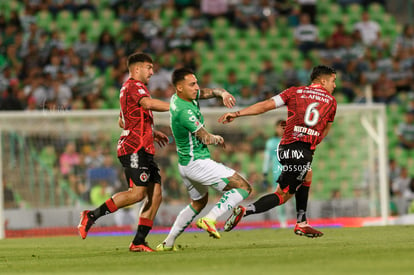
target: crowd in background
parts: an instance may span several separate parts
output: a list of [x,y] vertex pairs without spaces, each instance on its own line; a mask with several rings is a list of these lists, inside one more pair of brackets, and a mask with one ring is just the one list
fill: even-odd
[[[97,1],[79,0],[25,0],[23,9],[11,11],[8,15],[0,13],[0,110],[85,109],[118,108],[117,92],[127,77],[126,57],[136,51],[145,51],[155,58],[154,73],[148,86],[154,97],[167,101],[174,92],[170,82],[171,73],[175,68],[186,66],[198,72],[201,65],[200,53],[192,46],[198,41],[204,41],[210,50],[214,50],[215,42],[211,27],[212,22],[219,17],[226,17],[234,27],[243,30],[253,27],[264,33],[275,26],[278,17],[285,17],[294,34],[295,47],[305,56],[302,66],[296,66],[289,57],[283,61],[282,71],[276,70],[271,60],[259,61],[261,69],[249,84],[238,80],[238,70],[229,71],[222,83],[215,83],[211,71],[204,71],[198,76],[201,87],[224,87],[236,96],[239,106],[249,105],[275,94],[290,86],[308,84],[310,70],[316,62],[330,65],[337,69],[341,84],[335,93],[345,101],[363,103],[367,100],[364,89],[368,83],[372,88],[374,101],[397,105],[406,111],[405,117],[398,127],[398,135],[400,146],[411,153],[414,146],[414,101],[411,94],[414,90],[414,26],[406,25],[394,40],[384,36],[380,24],[371,18],[369,12],[363,12],[359,21],[349,30],[340,20],[335,22],[334,31],[321,41],[318,26],[317,1],[306,1],[270,0],[266,1],[224,0],[211,0],[189,1],[181,0],[133,1],[117,0],[105,1],[107,6],[121,22],[123,27],[116,32],[104,27],[95,40],[90,36],[87,27],[80,29],[78,36],[69,42],[59,30],[48,30],[39,26],[37,14],[46,10],[56,19],[62,11],[69,11],[76,19],[83,10],[90,11],[94,17],[98,17]],[[79,148],[69,155],[74,146],[69,144],[55,158],[63,178],[78,195],[90,202],[95,201],[99,205],[99,199],[107,196],[108,186],[114,189],[119,188],[119,177],[123,174],[112,164],[108,153],[95,149],[82,154]],[[174,176],[164,175],[167,180],[166,191],[168,200],[179,200],[184,191]],[[393,196],[405,196],[400,186],[413,186],[408,183],[404,185],[404,167],[396,170],[391,189]],[[84,178],[76,177],[77,173],[67,172],[66,165],[72,162],[76,168],[85,163],[87,155],[91,162],[83,172]],[[337,0],[342,7],[355,3],[367,6],[373,2],[384,4],[384,1],[348,0]],[[168,25],[163,24],[162,18],[167,11],[175,11]],[[102,181],[94,172],[107,174],[111,181]],[[250,181],[260,181],[260,177],[252,172]],[[208,100],[205,106],[216,106],[217,102]],[[403,99],[408,99],[408,107]],[[95,179],[99,184],[91,184]]]
[[[183,66],[190,67],[197,72],[200,68],[200,53],[195,51],[193,46],[196,41],[205,41],[214,50],[214,36],[211,30],[212,21],[219,17],[225,17],[238,29],[245,30],[253,26],[263,33],[276,26],[277,18],[283,17],[288,18],[288,27],[294,31],[295,47],[301,51],[305,59],[303,66],[295,66],[288,57],[283,62],[283,71],[276,71],[270,59],[263,61],[259,72],[251,83],[241,83],[238,79],[237,71],[230,71],[223,83],[214,83],[206,71],[198,77],[207,85],[219,85],[232,90],[238,97],[241,105],[247,105],[279,92],[288,86],[307,84],[309,71],[314,64],[320,62],[331,65],[340,72],[342,85],[337,92],[343,94],[347,102],[361,102],[365,100],[363,90],[365,84],[372,84],[375,101],[389,103],[398,102],[398,93],[411,91],[413,81],[414,33],[413,26],[407,25],[397,39],[391,40],[382,34],[380,25],[371,19],[367,12],[362,14],[359,22],[349,31],[339,20],[333,32],[321,42],[317,23],[317,1],[280,1],[276,0],[260,1],[233,0],[199,1],[160,0],[156,1],[126,1],[120,0],[106,1],[107,8],[111,9],[123,27],[114,32],[104,27],[94,40],[87,25],[81,28],[78,36],[71,40],[65,39],[65,34],[57,29],[47,29],[39,25],[39,14],[47,10],[56,20],[62,11],[70,12],[75,19],[85,10],[90,11],[94,18],[98,17],[98,8],[93,1],[79,0],[51,1],[26,1],[23,9],[10,11],[10,15],[0,14],[0,76],[0,110],[67,109],[97,109],[117,106],[116,98],[108,92],[116,93],[127,76],[126,57],[134,51],[143,51],[152,54],[156,61],[156,71],[149,85],[154,97],[168,100],[173,91],[170,81],[172,69]],[[337,1],[344,6],[353,3],[368,4],[382,1],[354,1]],[[174,12],[167,25],[162,24],[167,10]]]

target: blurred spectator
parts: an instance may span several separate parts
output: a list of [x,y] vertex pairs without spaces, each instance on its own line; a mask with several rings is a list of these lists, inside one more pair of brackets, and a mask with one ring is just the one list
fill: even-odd
[[372,84],[376,82],[379,78],[381,74],[381,73],[378,68],[376,59],[375,58],[371,58],[368,62],[368,69],[362,72],[361,79],[362,84]]
[[335,28],[333,32],[330,37],[333,41],[333,47],[336,48],[340,48],[344,43],[344,41],[349,35],[346,31],[343,23],[338,21],[338,22],[335,23]]
[[17,79],[12,79],[9,83],[9,87],[4,90],[1,96],[0,101],[0,110],[24,110],[25,106],[25,99],[24,92],[20,89],[19,84]]
[[74,42],[73,47],[73,48],[75,52],[80,58],[82,62],[83,63],[87,63],[91,62],[92,57],[95,50],[96,46],[93,42],[89,40],[87,35],[87,31],[86,29],[82,29],[79,34],[79,36],[78,40]]
[[226,80],[225,81],[223,84],[223,88],[225,89],[235,97],[240,95],[241,90],[242,86],[238,80],[237,78],[237,74],[235,70],[231,70],[229,71],[228,71]]
[[404,117],[404,121],[399,124],[398,127],[397,134],[400,144],[401,147],[406,150],[412,150],[414,147],[414,112],[410,111],[412,112],[406,112]]
[[414,26],[407,24],[403,27],[403,31],[401,35],[400,35],[396,38],[392,47],[392,52],[394,56],[398,55],[401,50],[406,49],[413,51],[414,49]]
[[[212,74],[210,70],[206,70],[208,71],[204,71],[201,75],[201,79],[199,81],[199,86],[205,88],[211,88],[211,89],[215,88],[219,88],[220,86],[219,84],[214,82],[212,79]],[[218,102],[217,98],[213,97],[213,98],[202,100],[199,102],[200,106],[204,107],[205,106],[220,106]]]
[[163,201],[169,204],[178,204],[182,202],[184,197],[185,192],[186,191],[181,189],[182,184],[178,184],[180,183],[173,177],[169,177],[164,181],[163,186],[163,192],[164,194]]
[[413,180],[409,175],[407,167],[402,167],[401,170],[400,174],[392,183],[392,189],[394,196],[396,199],[397,208],[400,215],[408,213],[407,212],[408,206],[409,206],[409,202],[414,198],[411,194],[412,193],[410,185],[411,185],[411,181]]
[[288,0],[275,0],[274,3],[277,13],[283,16],[288,16],[292,13],[294,9],[293,5],[294,5],[292,1]]
[[193,50],[189,49],[182,52],[181,58],[182,66],[188,68],[192,69],[194,71],[198,71],[198,68],[200,63],[198,54]]
[[4,206],[5,209],[12,208],[17,208],[18,206],[18,204],[15,199],[15,195],[13,190],[12,189],[7,183],[4,176],[3,177],[3,181],[2,179],[3,187]]
[[207,19],[203,16],[200,9],[196,8],[191,8],[191,16],[189,17],[186,25],[189,27],[191,33],[191,37],[193,42],[198,41],[204,41],[208,44],[210,48],[213,48],[213,38],[210,31],[209,27],[209,23]]
[[58,72],[62,70],[62,63],[61,58],[58,54],[54,53],[50,58],[50,59],[43,69],[43,73],[46,74],[50,75],[52,79],[56,79],[58,74]]
[[410,76],[409,72],[408,72],[402,68],[400,61],[398,57],[394,57],[392,60],[392,65],[390,69],[388,70],[387,77],[394,82],[397,92],[408,92],[410,89]]
[[341,191],[338,189],[333,189],[331,192],[330,199],[323,203],[321,211],[321,216],[324,217],[329,218],[333,218],[340,217],[342,214],[342,210],[343,206],[341,204]]
[[388,177],[390,189],[390,193],[392,196],[394,195],[393,186],[392,186],[394,181],[399,177],[401,172],[401,168],[398,164],[396,160],[392,158],[389,159],[388,172]]
[[48,96],[48,92],[46,87],[44,84],[46,83],[46,79],[43,73],[39,72],[36,72],[30,80],[29,84],[25,86],[24,86],[23,90],[26,98],[30,99],[29,98],[33,99],[36,105],[36,108],[42,108],[45,104],[45,102],[49,99]]
[[227,0],[201,0],[200,7],[201,13],[207,17],[210,21],[215,18],[219,16],[222,16],[228,18],[229,9],[228,5]]
[[258,98],[253,92],[248,85],[244,85],[241,87],[240,94],[234,97],[236,97],[236,104],[241,107],[244,106],[248,106],[258,102]]
[[381,73],[378,79],[373,85],[373,93],[374,101],[379,103],[383,103],[387,104],[392,103],[398,103],[398,99],[396,95],[397,95],[395,84],[392,80],[388,78],[387,74],[383,73]]
[[258,28],[260,27],[259,16],[259,12],[260,12],[259,8],[255,2],[248,0],[241,0],[240,3],[235,6],[234,13],[234,22],[236,27],[240,29],[246,29],[250,27],[254,27]]
[[274,6],[274,1],[270,0],[260,0],[258,4],[259,4],[258,11],[259,9],[258,27],[259,29],[263,34],[276,24],[276,19],[278,15],[278,13]]
[[108,183],[105,179],[101,179],[100,181],[91,188],[89,197],[90,199],[90,203],[94,206],[99,206],[103,203],[111,196],[113,191],[110,187]]
[[104,162],[105,158],[103,154],[101,145],[99,144],[98,144],[90,150],[87,154],[84,159],[84,163],[87,169],[93,168],[97,168],[102,166]]
[[300,13],[303,14],[308,14],[310,19],[310,21],[312,24],[316,24],[316,15],[317,11],[316,8],[317,0],[297,0],[298,3],[300,7]]
[[150,40],[158,34],[162,29],[162,27],[160,21],[156,19],[155,14],[150,10],[143,10],[143,18],[138,21],[139,22],[140,30],[145,37],[148,41]]
[[188,26],[188,22],[182,22],[179,18],[175,17],[176,18],[173,18],[170,25],[166,28],[165,35],[167,39],[167,48],[171,50],[172,49],[176,49],[185,50],[190,48],[192,44],[192,42],[190,34],[190,27]]
[[168,88],[172,85],[171,82],[171,72],[166,69],[159,64],[160,63],[154,63],[154,68],[153,66],[154,73],[152,77],[150,79],[148,84],[148,88],[151,92],[155,98],[161,99],[168,100],[168,98],[166,98],[166,92]]
[[54,103],[56,107],[53,109],[58,110],[66,110],[71,108],[72,95],[72,91],[70,87],[64,83],[64,81],[60,78],[56,77],[56,78],[52,80],[51,85],[49,88],[50,92],[47,93],[52,94],[51,99]]
[[295,42],[301,52],[302,51],[306,56],[309,51],[316,48],[320,48],[321,44],[319,42],[319,32],[317,26],[311,23],[310,18],[308,14],[301,14],[299,18],[299,24],[294,30],[294,36]]
[[341,92],[347,97],[348,101],[348,102],[352,102],[357,94],[359,94],[359,92],[355,90],[359,88],[357,84],[359,83],[360,75],[357,69],[357,62],[354,60],[352,60],[347,63],[346,68],[342,76],[342,87]]
[[354,26],[354,30],[358,30],[360,32],[363,43],[367,46],[369,46],[375,44],[379,39],[381,34],[381,30],[380,25],[376,22],[371,20],[368,12],[364,10],[361,17],[361,21],[357,22]]
[[259,73],[259,75],[262,75],[265,79],[265,84],[271,88],[275,95],[276,94],[282,91],[282,87],[279,86],[281,81],[280,77],[276,71],[274,67],[273,63],[271,59],[265,59],[263,62],[262,69]]
[[94,64],[99,68],[102,73],[104,73],[107,68],[108,67],[114,64],[114,61],[116,57],[116,45],[114,37],[112,36],[108,30],[104,30],[101,34],[99,38],[97,47],[95,53]]
[[252,92],[258,97],[258,102],[267,98],[269,94],[273,94],[275,92],[270,86],[266,84],[266,79],[264,74],[258,74],[256,77],[256,81],[253,82],[251,88]]
[[80,165],[80,156],[78,152],[76,152],[75,142],[68,142],[65,147],[65,148],[64,152],[60,155],[59,161],[60,167],[60,173],[65,177],[69,175],[69,173],[75,172],[76,168]]
[[310,82],[310,77],[313,66],[313,63],[311,59],[309,58],[305,58],[303,62],[303,65],[298,69],[297,74],[299,85],[302,86],[308,85]]
[[283,63],[283,69],[281,74],[283,81],[283,89],[285,89],[292,86],[298,86],[299,84],[298,78],[297,71],[294,67],[293,61],[290,59],[285,59]]

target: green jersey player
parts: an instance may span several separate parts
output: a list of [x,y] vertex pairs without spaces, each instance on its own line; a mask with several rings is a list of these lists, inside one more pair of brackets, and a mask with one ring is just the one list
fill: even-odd
[[234,170],[212,160],[207,145],[214,145],[225,146],[223,137],[209,133],[204,126],[204,119],[198,106],[198,100],[216,97],[222,98],[224,106],[231,108],[235,103],[235,98],[229,93],[223,89],[216,88],[212,89],[206,88],[200,90],[196,77],[190,69],[183,68],[173,71],[172,82],[176,90],[170,101],[171,128],[175,139],[179,161],[179,171],[191,199],[191,203],[182,210],[177,217],[166,239],[157,247],[157,251],[167,251],[176,250],[174,244],[176,239],[202,210],[208,202],[208,187],[211,187],[223,193],[222,197],[207,214],[196,222],[197,227],[205,230],[214,238],[221,238],[216,228],[216,219],[221,216],[247,198],[251,191],[251,187],[247,181]]

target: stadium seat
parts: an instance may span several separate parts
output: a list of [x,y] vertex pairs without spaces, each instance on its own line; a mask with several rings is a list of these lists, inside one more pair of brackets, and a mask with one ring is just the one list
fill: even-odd
[[100,21],[104,23],[105,22],[110,22],[114,20],[115,18],[115,13],[112,9],[108,8],[104,8],[98,11],[100,12],[98,14]]
[[71,23],[74,19],[74,18],[72,13],[66,10],[62,10],[57,14],[56,21],[56,25],[60,31],[66,31],[70,29]]
[[331,2],[330,0],[318,0],[316,6],[318,15],[319,14],[328,13],[330,8]]
[[355,3],[351,3],[353,4],[350,4],[345,8],[345,12],[350,15],[361,16],[363,11],[363,6],[359,4]]
[[42,10],[37,13],[36,14],[36,22],[39,27],[47,31],[50,31],[51,23],[53,20],[51,13],[48,10],[44,9],[46,10]]
[[177,13],[175,9],[173,8],[164,8],[166,9],[162,9],[161,13],[161,17],[162,25],[165,27],[167,27],[170,23],[172,19],[173,18],[177,16]]
[[107,25],[106,27],[109,31],[112,34],[110,35],[116,36],[123,30],[124,26],[122,21],[118,19],[116,19],[112,21],[111,24]]
[[99,20],[96,19],[90,22],[89,23],[87,27],[87,34],[89,40],[97,42],[103,30]]

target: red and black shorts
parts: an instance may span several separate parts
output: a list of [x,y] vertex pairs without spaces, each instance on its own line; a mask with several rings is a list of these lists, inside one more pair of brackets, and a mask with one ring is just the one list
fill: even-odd
[[120,156],[118,157],[124,169],[124,172],[129,186],[130,188],[134,184],[137,186],[147,186],[151,183],[157,183],[161,184],[161,177],[159,171],[158,165],[154,162],[154,155],[147,153],[143,148],[136,153]]
[[298,141],[289,144],[279,145],[278,150],[278,155],[279,161],[282,165],[282,173],[277,181],[279,184],[280,188],[286,192],[289,191],[290,194],[294,194],[303,182],[304,179],[308,171],[311,170],[311,162],[312,164],[314,150],[310,149],[311,144],[303,142]]

